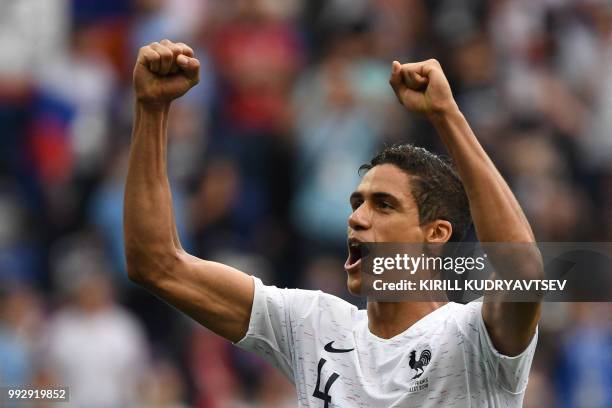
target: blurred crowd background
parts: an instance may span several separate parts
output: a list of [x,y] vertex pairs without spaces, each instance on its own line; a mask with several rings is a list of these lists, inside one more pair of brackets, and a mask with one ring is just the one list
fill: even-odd
[[[122,199],[133,114],[132,69],[139,46],[166,38],[191,44],[201,62],[201,83],[173,105],[169,126],[169,169],[182,245],[197,256],[224,262],[262,278],[269,285],[322,289],[359,304],[347,294],[343,269],[349,194],[360,180],[356,170],[381,146],[408,141],[443,153],[441,144],[428,122],[403,112],[387,83],[392,61],[441,60],[462,111],[522,203],[539,241],[612,241],[612,3],[608,0],[101,0],[1,0],[0,9],[0,385],[70,386],[71,407],[293,407],[296,401],[292,385],[260,360],[233,347],[127,280],[122,245]],[[546,304],[524,407],[612,407],[612,308],[609,303],[573,304]]]

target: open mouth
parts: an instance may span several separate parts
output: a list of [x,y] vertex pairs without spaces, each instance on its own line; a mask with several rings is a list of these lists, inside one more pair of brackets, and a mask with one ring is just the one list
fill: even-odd
[[347,270],[352,269],[358,266],[361,261],[363,252],[362,243],[356,240],[348,240],[348,257],[345,263],[345,269]]

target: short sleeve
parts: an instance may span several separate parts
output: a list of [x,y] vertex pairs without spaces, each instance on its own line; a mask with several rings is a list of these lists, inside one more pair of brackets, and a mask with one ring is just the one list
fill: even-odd
[[297,319],[305,313],[304,309],[308,309],[320,292],[296,289],[280,289],[274,286],[264,285],[260,279],[254,277],[254,296],[248,330],[244,337],[234,344],[238,347],[256,354],[277,368],[292,381],[294,381],[294,346],[294,326]]
[[513,356],[507,356],[499,352],[495,347],[490,337],[482,316],[482,302],[476,301],[462,307],[465,313],[462,317],[468,321],[463,322],[467,324],[466,335],[482,357],[487,366],[487,369],[498,386],[508,393],[515,394],[520,394],[524,392],[527,386],[529,373],[536,347],[538,336],[538,331],[537,327],[534,335],[529,344],[519,355]]
[[508,392],[516,394],[523,393],[527,386],[529,374],[538,339],[538,328],[536,327],[535,333],[528,346],[519,354],[515,356],[507,356],[499,352],[494,346],[484,322],[481,311],[482,303],[478,302],[480,305],[478,314],[478,320],[480,328],[479,332],[481,339],[480,343],[483,350],[488,356],[488,360],[492,367],[499,385]]

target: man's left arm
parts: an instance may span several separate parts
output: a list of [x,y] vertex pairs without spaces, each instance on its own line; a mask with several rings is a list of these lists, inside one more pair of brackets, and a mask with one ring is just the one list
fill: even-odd
[[[512,249],[505,255],[512,258],[510,262],[501,255],[489,258],[500,278],[537,279],[542,277],[542,260],[535,244],[529,245],[535,241],[531,228],[516,198],[477,139],[453,98],[449,84],[439,63],[434,59],[423,62],[402,65],[394,61],[390,82],[400,102],[410,111],[425,115],[435,128],[455,163],[469,200],[471,214],[479,241],[484,243],[493,242],[525,244],[508,246]],[[518,355],[526,348],[533,337],[539,319],[541,306],[539,302],[505,302],[498,296],[490,301],[485,300],[482,310],[483,318],[489,334],[497,350],[508,356]]]

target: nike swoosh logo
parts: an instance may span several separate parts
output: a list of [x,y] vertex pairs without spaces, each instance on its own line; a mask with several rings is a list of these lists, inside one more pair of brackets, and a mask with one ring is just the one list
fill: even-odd
[[348,349],[337,349],[332,346],[333,342],[334,341],[331,341],[324,346],[324,350],[331,353],[344,353],[349,352],[354,350],[354,348]]

